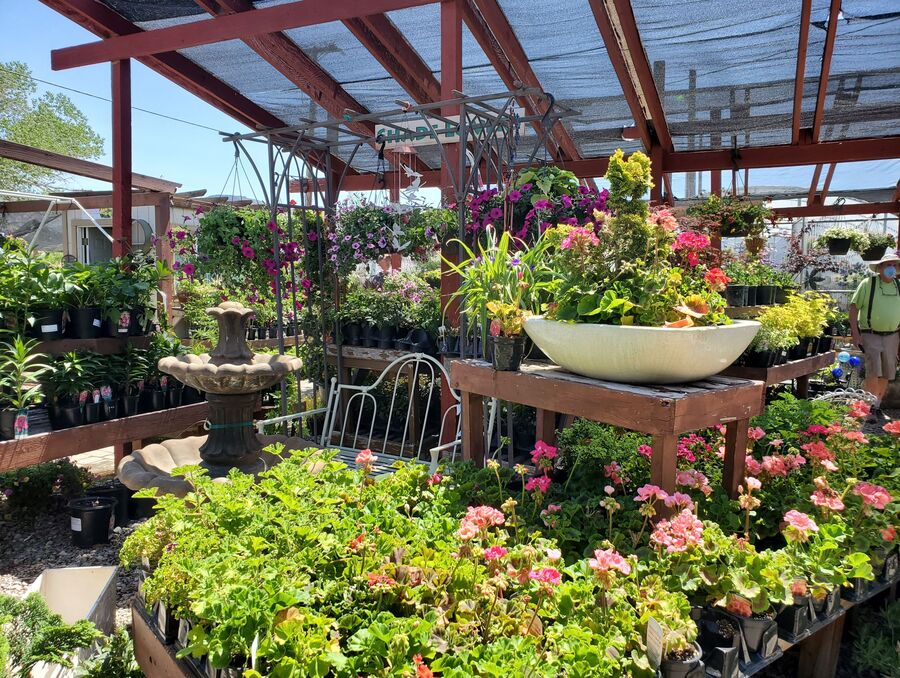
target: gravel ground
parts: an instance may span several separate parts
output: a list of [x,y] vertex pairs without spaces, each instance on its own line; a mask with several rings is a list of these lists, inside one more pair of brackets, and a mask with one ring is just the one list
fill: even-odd
[[[117,565],[119,551],[124,540],[138,523],[134,522],[123,528],[116,528],[109,544],[97,545],[91,548],[83,549],[72,545],[68,513],[44,515],[33,524],[0,523],[0,593],[21,596],[42,571],[50,568]],[[119,569],[117,585],[117,627],[130,625],[130,602],[137,591],[138,583],[136,572]]]

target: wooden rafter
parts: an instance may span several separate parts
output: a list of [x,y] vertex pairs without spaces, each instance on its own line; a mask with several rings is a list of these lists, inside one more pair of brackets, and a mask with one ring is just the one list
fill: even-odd
[[[113,178],[113,167],[56,153],[0,139],[0,157],[40,166],[68,173],[103,181],[112,182]],[[174,193],[182,184],[136,173],[131,173],[131,186],[135,188],[152,191]]]
[[825,177],[821,191],[817,197],[819,203],[824,205],[837,164],[838,163],[831,163]]
[[344,20],[344,24],[360,42],[410,96],[419,104],[441,101],[441,89],[440,84],[427,65],[391,21],[384,15],[380,14]]
[[867,203],[846,203],[839,205],[834,204],[830,205],[817,204],[808,206],[773,208],[776,217],[787,218],[852,215],[900,214],[900,201],[893,202]]
[[[352,96],[328,73],[312,59],[282,31],[246,37],[243,41],[312,100],[334,118],[341,118],[347,110],[364,114],[371,112]],[[195,0],[200,7],[215,16],[257,11],[250,0]],[[371,120],[348,123],[349,129],[363,135],[375,138],[375,125]],[[399,162],[394,152],[386,150],[385,154],[395,167],[399,167]],[[414,169],[426,168],[415,155],[411,160]],[[373,141],[372,146],[377,148]]]
[[823,52],[821,68],[818,86],[816,105],[813,120],[811,136],[813,143],[818,142],[823,122],[830,70],[834,49],[841,5],[841,0],[831,0],[831,4]]
[[809,38],[809,33],[811,16],[812,0],[802,0],[800,22],[794,90],[792,129],[792,144],[798,144],[800,140],[800,135],[805,76],[805,69]]
[[[527,56],[497,0],[466,0],[463,4],[463,19],[507,87],[511,90],[521,86],[543,89],[528,60]],[[557,121],[547,136],[546,144],[551,155],[557,160],[576,160],[581,158],[576,144],[561,122]],[[529,115],[540,115],[544,110],[538,98],[529,96],[520,99],[520,103]],[[540,133],[540,123],[535,121],[534,126]]]
[[815,167],[807,198],[807,205],[812,205],[814,202],[822,169],[824,164],[820,163]]
[[380,13],[428,4],[435,0],[367,0],[364,4],[354,0],[303,0],[261,8],[249,15],[225,15],[198,22],[181,23],[173,26],[113,37],[97,42],[58,49],[51,52],[51,65],[54,70],[64,69],[129,58],[141,57],[261,34],[353,18],[361,13]]

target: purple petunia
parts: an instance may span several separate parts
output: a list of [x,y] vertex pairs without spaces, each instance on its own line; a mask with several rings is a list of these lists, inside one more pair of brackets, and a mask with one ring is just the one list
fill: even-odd
[[489,213],[489,217],[494,220],[502,218],[503,214],[502,209],[498,207],[494,207]]
[[549,200],[543,199],[534,202],[534,208],[537,210],[545,210],[551,207]]
[[509,201],[514,203],[519,201],[523,194],[519,191],[514,189],[509,192],[507,197]]

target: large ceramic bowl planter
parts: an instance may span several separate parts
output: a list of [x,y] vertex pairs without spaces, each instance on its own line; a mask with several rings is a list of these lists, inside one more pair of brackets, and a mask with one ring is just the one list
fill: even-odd
[[525,330],[534,343],[555,363],[574,373],[605,380],[628,383],[679,383],[700,380],[718,373],[733,363],[747,347],[759,330],[759,322],[738,319],[729,325],[681,328],[577,324],[548,320],[542,317],[531,317],[525,320]]

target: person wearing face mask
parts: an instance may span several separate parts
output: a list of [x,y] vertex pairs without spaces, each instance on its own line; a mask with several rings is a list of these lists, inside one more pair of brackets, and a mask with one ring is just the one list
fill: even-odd
[[900,267],[900,256],[886,254],[881,260],[870,264],[870,269],[876,274],[864,280],[855,291],[851,299],[849,310],[849,322],[853,341],[864,353],[866,374],[862,387],[877,397],[873,413],[878,413],[889,383],[895,379],[900,347],[900,282],[897,278],[897,272]]

